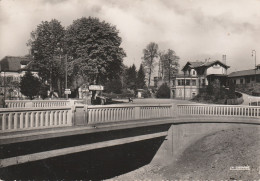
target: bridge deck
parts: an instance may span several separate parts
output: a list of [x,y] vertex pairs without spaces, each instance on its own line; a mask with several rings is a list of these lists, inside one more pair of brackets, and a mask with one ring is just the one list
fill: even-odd
[[116,130],[117,130],[140,127],[157,125],[173,123],[175,122],[177,118],[155,118],[157,119],[135,120],[118,122],[102,123],[83,126],[60,127],[44,129],[34,130],[30,130],[13,132],[9,132],[1,133],[0,136],[0,145],[13,143],[17,143],[27,141],[31,141],[35,140],[52,138],[59,137],[76,135],[101,132]]
[[17,143],[27,141],[31,141],[35,140],[52,138],[59,137],[67,136],[84,134],[101,132],[108,131],[126,129],[138,127],[150,126],[163,124],[167,124],[172,123],[172,124],[191,123],[191,122],[196,123],[204,122],[213,123],[217,122],[222,123],[231,123],[254,124],[260,124],[260,120],[258,118],[238,117],[211,116],[206,116],[194,115],[192,116],[183,116],[171,118],[161,118],[141,120],[137,120],[102,123],[82,126],[60,127],[44,129],[35,130],[31,130],[12,132],[6,132],[0,134],[0,145],[4,144]]

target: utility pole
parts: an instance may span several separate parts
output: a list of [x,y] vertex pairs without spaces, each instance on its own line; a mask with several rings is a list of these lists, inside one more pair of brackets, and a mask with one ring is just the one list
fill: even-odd
[[[65,91],[67,88],[67,54],[65,54]],[[68,94],[66,94],[66,99],[68,99]]]
[[254,50],[252,50],[252,56],[255,55],[255,84],[257,82],[256,77],[256,51]]
[[5,69],[4,71],[4,101],[6,98],[6,88],[5,75]]

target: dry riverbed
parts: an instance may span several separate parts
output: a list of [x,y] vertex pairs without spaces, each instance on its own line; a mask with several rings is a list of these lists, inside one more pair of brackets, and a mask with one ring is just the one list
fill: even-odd
[[156,165],[152,163],[136,170],[114,178],[111,180],[260,180],[260,135],[258,125],[247,127],[246,126],[236,127],[230,129],[219,131],[204,137],[188,147],[175,161],[168,165]]

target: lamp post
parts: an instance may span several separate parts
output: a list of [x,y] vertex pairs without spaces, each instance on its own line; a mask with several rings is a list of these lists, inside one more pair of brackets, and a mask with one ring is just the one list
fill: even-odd
[[5,74],[5,69],[4,71],[4,101],[6,98],[6,87]]
[[256,77],[256,51],[254,50],[252,50],[252,56],[255,55],[255,84],[257,82]]
[[[67,55],[65,52],[65,63],[64,61],[65,65],[65,92],[67,89]],[[62,64],[62,55],[64,51],[63,52],[63,48],[59,47],[60,45],[60,43],[57,43],[59,52],[60,54],[60,61]],[[66,99],[68,99],[68,94],[64,94],[66,95]]]
[[[67,88],[67,54],[65,54],[65,91]],[[68,99],[68,94],[66,94],[66,99]]]

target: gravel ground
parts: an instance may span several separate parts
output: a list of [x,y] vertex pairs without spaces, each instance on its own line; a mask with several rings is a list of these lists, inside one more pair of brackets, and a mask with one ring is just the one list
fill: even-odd
[[[206,136],[189,146],[176,161],[168,165],[153,165],[152,163],[136,170],[114,178],[111,180],[260,180],[260,135],[258,126],[253,127],[242,127],[219,131]],[[245,168],[249,168],[250,170],[232,170],[229,168],[233,167],[237,169],[242,166]]]

